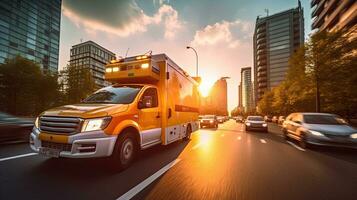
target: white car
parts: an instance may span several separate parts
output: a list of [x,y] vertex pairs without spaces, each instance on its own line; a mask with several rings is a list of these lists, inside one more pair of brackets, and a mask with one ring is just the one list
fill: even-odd
[[266,132],[268,132],[268,128],[267,124],[262,116],[248,116],[245,121],[245,130],[247,131],[254,130],[258,130]]

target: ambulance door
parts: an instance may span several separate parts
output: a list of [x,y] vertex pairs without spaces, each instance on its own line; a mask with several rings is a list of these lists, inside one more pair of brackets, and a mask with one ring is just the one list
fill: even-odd
[[138,103],[139,115],[139,123],[141,127],[141,136],[142,148],[144,148],[157,144],[161,143],[161,118],[160,114],[159,105],[158,92],[156,88],[150,87],[145,90],[143,94],[142,94]]

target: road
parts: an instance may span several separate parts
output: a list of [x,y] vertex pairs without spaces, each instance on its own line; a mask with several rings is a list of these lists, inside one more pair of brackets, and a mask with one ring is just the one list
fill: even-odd
[[[1,145],[0,150],[0,199],[125,199],[130,197],[137,199],[230,199],[357,199],[357,151],[353,150],[324,148],[302,149],[292,143],[288,143],[282,138],[279,128],[273,124],[269,124],[269,133],[253,132],[245,132],[242,125],[232,120],[220,125],[218,129],[202,129],[194,133],[191,140],[187,142],[180,141],[168,146],[159,146],[143,151],[132,166],[125,171],[117,172],[110,170],[110,162],[103,160],[73,160],[69,159],[55,160],[32,154],[27,144],[21,144]],[[21,155],[25,157],[12,157]]]

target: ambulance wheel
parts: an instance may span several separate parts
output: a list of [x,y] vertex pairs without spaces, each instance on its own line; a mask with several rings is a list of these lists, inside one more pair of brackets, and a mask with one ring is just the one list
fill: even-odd
[[135,138],[133,133],[128,132],[124,132],[119,135],[115,146],[113,151],[112,158],[113,165],[116,169],[123,170],[129,167],[132,163],[135,157],[137,150],[137,146]]
[[187,128],[186,132],[186,136],[184,138],[185,141],[191,140],[190,139],[192,131],[191,125],[188,125]]

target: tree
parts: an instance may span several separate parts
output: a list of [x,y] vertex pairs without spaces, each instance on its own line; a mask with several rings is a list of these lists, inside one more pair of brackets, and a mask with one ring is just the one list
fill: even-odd
[[273,113],[282,114],[288,114],[292,112],[299,112],[319,111],[335,113],[349,118],[353,115],[357,115],[357,75],[356,71],[357,61],[357,42],[356,37],[351,36],[353,31],[340,30],[333,32],[326,32],[322,31],[315,34],[299,49],[295,52],[289,60],[289,68],[285,80],[277,87],[272,90],[265,93],[258,105],[261,113],[269,114]]
[[49,72],[44,73],[38,64],[19,56],[12,59],[7,59],[4,64],[0,64],[0,109],[6,112],[16,115],[35,116],[44,110],[56,105],[58,96],[60,95],[57,82],[57,75]]
[[93,78],[90,69],[86,68],[69,65],[66,68],[60,72],[61,79],[60,84],[61,85],[66,97],[63,101],[70,104],[73,103],[78,103],[85,98],[90,94],[94,92],[96,88],[96,86]]

